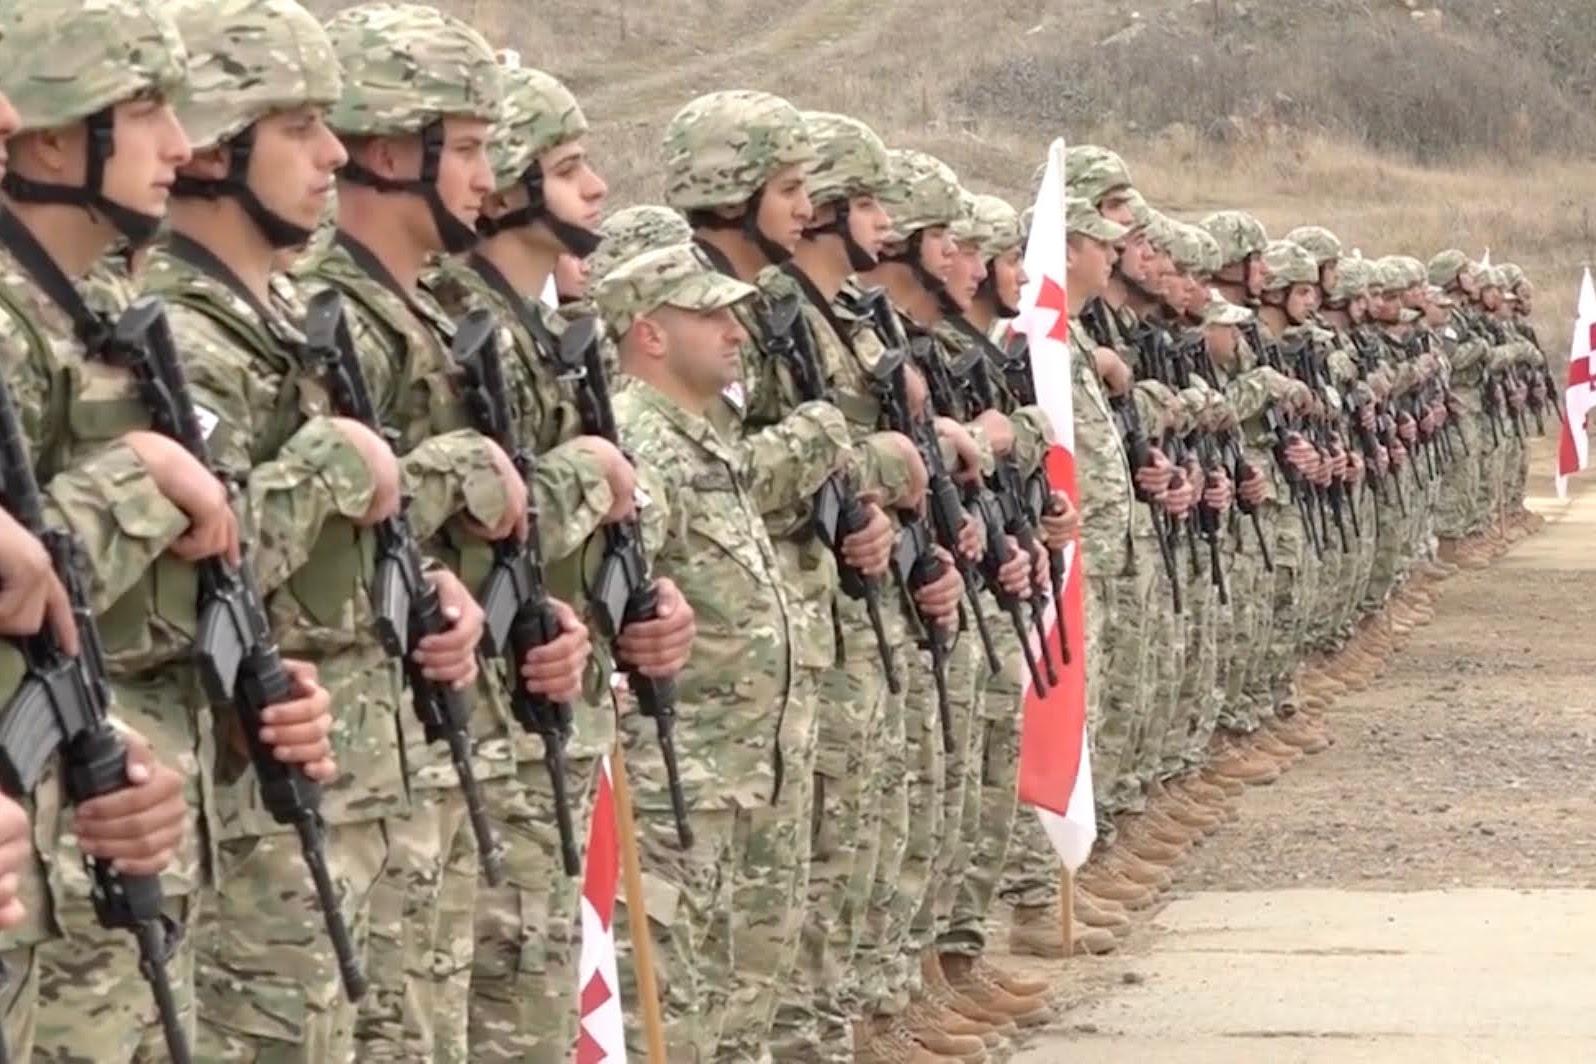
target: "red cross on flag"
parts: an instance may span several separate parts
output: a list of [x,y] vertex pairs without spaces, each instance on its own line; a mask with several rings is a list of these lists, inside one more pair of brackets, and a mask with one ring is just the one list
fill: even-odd
[[576,1064],[623,1064],[627,1060],[614,928],[614,919],[620,871],[620,856],[610,758],[603,758],[589,828],[580,905],[581,939],[578,974],[579,1030],[575,1053]]
[[1596,375],[1593,371],[1593,353],[1596,349],[1596,291],[1588,267],[1583,276],[1579,295],[1564,398],[1565,417],[1562,422],[1556,482],[1557,495],[1561,499],[1567,499],[1567,481],[1569,476],[1589,467],[1589,443],[1586,419],[1591,410],[1596,407]]
[[[1083,865],[1097,836],[1085,712],[1084,579],[1078,543],[1066,547],[1062,603],[1054,603],[1048,620],[1049,644],[1058,642],[1057,626],[1064,623],[1070,652],[1058,683],[1042,694],[1028,684],[1021,727],[1018,788],[1020,800],[1034,806],[1064,865],[1072,871]],[[1048,163],[1036,204],[1023,263],[1027,278],[1013,330],[1027,335],[1037,402],[1050,419],[1055,438],[1043,459],[1050,489],[1066,493],[1079,510],[1079,495],[1075,467],[1066,271],[1065,144],[1057,139],[1049,148]]]

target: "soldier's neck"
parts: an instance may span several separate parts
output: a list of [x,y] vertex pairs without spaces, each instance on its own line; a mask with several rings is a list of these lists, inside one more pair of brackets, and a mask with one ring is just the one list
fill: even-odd
[[1078,317],[1087,305],[1101,293],[1092,289],[1085,281],[1078,278],[1066,269],[1066,289],[1067,313],[1072,318]]
[[682,381],[667,370],[663,361],[640,362],[636,360],[622,359],[621,366],[624,372],[649,386],[680,408],[697,416],[706,417],[719,393],[712,393],[706,397],[698,395]]
[[1129,287],[1118,273],[1112,273],[1101,293],[1102,300],[1112,309],[1117,310],[1127,305],[1130,297]]
[[995,304],[987,297],[978,295],[964,312],[962,316],[972,325],[979,329],[984,333],[989,333],[998,320],[1006,315],[1000,313]]
[[1350,328],[1353,323],[1348,312],[1344,309],[1327,308],[1323,308],[1321,312],[1324,318],[1332,327],[1343,330]]
[[742,233],[741,229],[703,227],[694,231],[695,239],[715,249],[732,267],[736,278],[751,284],[763,269],[771,263],[760,249]]
[[1245,284],[1232,282],[1216,278],[1212,286],[1216,289],[1224,299],[1233,304],[1246,306],[1250,304],[1250,299]]
[[497,269],[521,296],[532,299],[540,298],[549,280],[553,276],[559,253],[533,244],[523,229],[515,229],[483,240],[474,251]]
[[171,201],[168,218],[172,229],[203,247],[213,255],[264,305],[270,301],[269,284],[275,259],[274,249],[234,200],[227,198],[212,200],[182,198]]
[[370,251],[406,292],[413,293],[429,258],[439,250],[437,245],[420,241],[409,226],[396,224],[395,211],[396,199],[372,189],[341,181],[338,186],[339,208],[337,228]]
[[[836,298],[846,280],[853,272],[847,260],[846,252],[841,249],[839,241],[805,239],[801,241],[794,252],[792,261],[825,300],[829,303]],[[830,247],[831,243],[837,243],[837,248]]]
[[5,197],[2,207],[28,230],[62,272],[72,279],[83,278],[116,241],[116,231],[106,222],[98,220],[98,216],[78,206],[47,204],[17,203]]
[[1127,285],[1125,303],[1139,318],[1146,319],[1157,317],[1161,302],[1156,298],[1150,296],[1140,290]]
[[1271,305],[1263,305],[1258,310],[1258,316],[1260,321],[1272,336],[1280,337],[1291,327],[1291,323],[1282,308]]
[[892,303],[920,327],[928,329],[938,323],[944,317],[940,303],[932,293],[926,290],[910,267],[901,263],[887,262],[863,276],[866,282],[884,287]]

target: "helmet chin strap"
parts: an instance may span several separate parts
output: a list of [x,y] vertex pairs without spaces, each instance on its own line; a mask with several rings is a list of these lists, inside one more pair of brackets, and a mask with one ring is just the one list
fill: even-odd
[[569,254],[584,259],[593,253],[602,241],[601,234],[558,218],[547,205],[544,188],[544,177],[540,160],[534,160],[517,180],[528,196],[528,204],[495,218],[480,216],[477,223],[477,230],[482,237],[490,237],[516,228],[529,226],[539,221],[543,222]]
[[846,252],[850,269],[857,273],[868,272],[875,269],[880,263],[879,257],[868,252],[859,244],[852,234],[850,221],[851,205],[845,197],[835,202],[834,219],[829,223],[811,228],[806,233],[816,235],[832,233],[841,238]]
[[146,214],[110,200],[105,194],[103,186],[105,166],[114,151],[114,112],[109,106],[84,119],[87,130],[85,183],[81,186],[69,186],[46,183],[23,177],[14,170],[9,170],[0,185],[17,202],[81,206],[103,215],[132,246],[142,246],[154,238],[159,230],[163,216]]
[[376,174],[353,160],[346,163],[341,173],[345,179],[383,192],[418,195],[426,202],[445,252],[449,254],[460,254],[474,247],[479,239],[476,229],[462,221],[445,207],[437,183],[444,140],[444,126],[441,118],[428,123],[421,131],[423,155],[420,177],[416,179],[389,179]]
[[746,201],[743,213],[738,218],[728,219],[712,211],[704,211],[706,216],[702,223],[705,227],[720,229],[740,229],[746,239],[753,243],[771,264],[780,266],[792,258],[791,251],[766,236],[759,226],[758,217],[764,191],[762,187]]
[[247,181],[256,128],[252,123],[228,142],[229,168],[225,178],[214,180],[179,175],[172,188],[175,196],[215,200],[228,195],[236,199],[270,245],[277,250],[307,244],[315,231],[291,222],[271,210],[261,201]]

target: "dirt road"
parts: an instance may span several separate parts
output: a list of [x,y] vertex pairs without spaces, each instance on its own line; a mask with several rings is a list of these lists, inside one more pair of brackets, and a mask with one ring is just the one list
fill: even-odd
[[1206,842],[1178,872],[1176,890],[1114,958],[1076,960],[1059,968],[1065,1012],[1059,1029],[1029,1043],[1013,1059],[1020,1064],[1114,1062],[1588,1061],[1596,1058],[1596,963],[1596,846],[1590,842],[1596,818],[1596,698],[1588,633],[1596,629],[1596,485],[1565,505],[1536,499],[1549,524],[1490,569],[1448,580],[1434,623],[1421,630],[1375,685],[1331,708],[1338,745],[1243,799],[1240,820]]

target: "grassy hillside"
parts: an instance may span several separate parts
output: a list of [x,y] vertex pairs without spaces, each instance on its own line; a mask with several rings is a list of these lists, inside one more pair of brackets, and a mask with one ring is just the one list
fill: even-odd
[[717,88],[756,87],[782,93],[802,106],[847,111],[868,120],[893,144],[925,148],[945,158],[972,187],[1023,202],[1047,139],[1106,143],[1122,151],[1152,202],[1187,219],[1226,205],[1253,209],[1275,233],[1305,221],[1326,224],[1369,256],[1403,251],[1423,257],[1452,245],[1522,264],[1540,287],[1539,324],[1550,345],[1565,351],[1578,268],[1596,256],[1596,222],[1589,202],[1596,187],[1596,23],[1587,0],[1145,0],[999,0],[957,5],[930,0],[661,0],[648,6],[631,0],[450,0],[446,5],[573,87],[596,127],[595,150],[620,204],[658,198],[658,137],[666,119],[692,95]]

